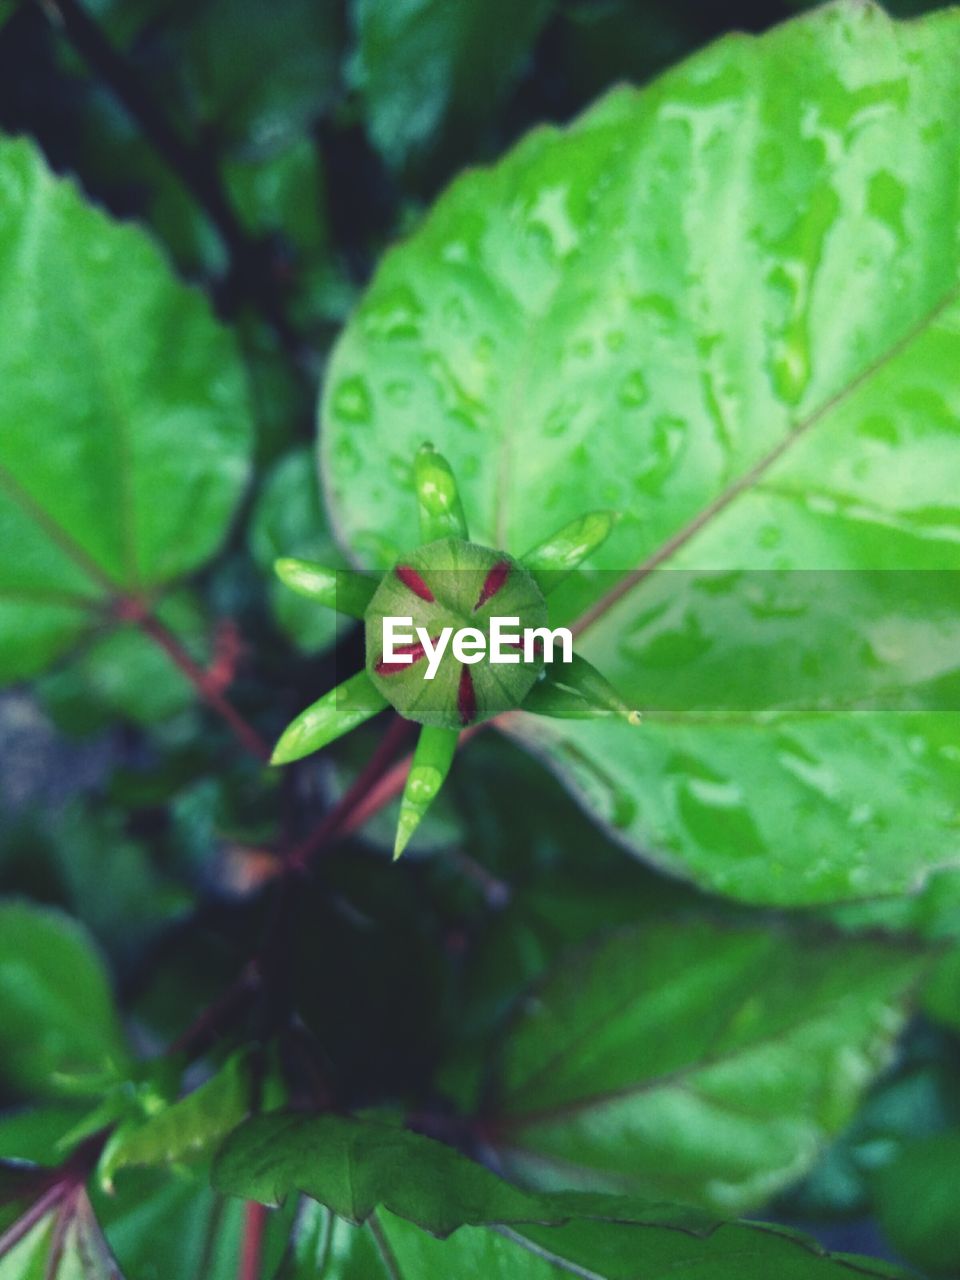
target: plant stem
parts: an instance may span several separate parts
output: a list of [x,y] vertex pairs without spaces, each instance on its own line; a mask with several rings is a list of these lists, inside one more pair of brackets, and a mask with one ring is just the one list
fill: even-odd
[[77,0],[38,0],[39,4],[60,27],[70,43],[96,76],[106,85],[141,129],[144,137],[196,201],[218,233],[230,257],[233,276],[250,300],[256,305],[286,350],[300,361],[305,357],[301,342],[286,318],[273,280],[271,263],[263,245],[248,235],[228,199],[215,162],[196,147],[183,139],[151,96],[142,79]]
[[0,1259],[9,1252],[37,1225],[44,1216],[59,1204],[69,1190],[69,1186],[63,1181],[57,1181],[32,1204],[25,1211],[0,1237]]
[[204,1008],[192,1024],[172,1042],[166,1052],[171,1055],[183,1053],[190,1059],[199,1057],[212,1045],[220,1031],[231,1024],[235,1016],[251,1003],[261,984],[257,966],[253,963],[247,965],[239,976],[215,1002]]
[[[411,753],[374,779],[338,825],[337,835],[346,836],[361,827],[394,799],[402,793],[413,762],[413,754]],[[502,715],[490,721],[486,721],[462,731],[458,741],[458,750],[478,733],[502,720]]]
[[[342,797],[327,813],[312,833],[287,853],[285,863],[288,871],[302,871],[313,856],[323,848],[334,836],[346,834],[360,824],[353,819],[356,809],[364,805],[370,793],[376,790],[378,782],[387,771],[395,756],[414,727],[412,723],[396,715],[366,765]],[[382,802],[387,803],[393,793]],[[409,770],[409,761],[404,776]]]
[[[130,615],[144,633],[158,644],[193,685],[202,699],[227,723],[236,737],[251,753],[265,763],[270,760],[270,749],[259,734],[224,695],[220,687],[220,681],[202,668],[189,654],[179,639],[158,619],[145,610],[137,612],[131,610]],[[120,605],[129,607],[130,601],[122,601]]]
[[244,1226],[238,1274],[238,1280],[260,1280],[263,1250],[263,1240],[267,1211],[266,1207],[254,1201],[248,1201],[245,1208]]

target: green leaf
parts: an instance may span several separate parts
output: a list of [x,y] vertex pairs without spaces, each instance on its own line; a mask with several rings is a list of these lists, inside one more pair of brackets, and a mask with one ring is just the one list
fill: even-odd
[[130,1169],[110,1196],[94,1191],[94,1204],[108,1240],[127,1280],[165,1280],[165,1276],[198,1280],[236,1280],[244,1225],[244,1207],[239,1201],[226,1201],[209,1188],[206,1169],[198,1172],[192,1169],[179,1171]]
[[529,0],[520,7],[505,0],[460,0],[454,6],[442,0],[356,0],[357,50],[352,70],[354,83],[363,98],[370,135],[375,145],[392,164],[399,166],[425,152],[450,126],[468,124],[483,118],[510,87],[551,8],[551,0]]
[[[389,1213],[378,1214],[377,1223],[383,1271],[363,1273],[363,1280],[374,1275],[385,1280],[445,1280],[453,1276],[502,1276],[514,1280],[565,1280],[572,1275],[587,1280],[672,1280],[680,1274],[687,1280],[830,1280],[855,1280],[870,1277],[910,1280],[905,1271],[875,1260],[848,1255],[830,1255],[812,1240],[784,1228],[746,1223],[729,1223],[699,1232],[672,1225],[655,1208],[645,1217],[642,1212],[621,1215],[613,1210],[610,1220],[584,1218],[562,1226],[464,1227],[448,1240],[439,1241]],[[339,1278],[338,1261],[346,1252],[342,1229],[334,1237],[339,1246],[329,1270],[320,1276]]]
[[197,1159],[239,1124],[249,1112],[251,1095],[249,1055],[241,1051],[234,1054],[217,1073],[182,1099],[150,1116],[131,1119],[116,1129],[108,1141],[98,1166],[98,1175],[102,1186],[111,1189],[117,1171],[132,1166],[152,1166]]
[[3,1078],[21,1093],[37,1096],[61,1093],[96,1093],[122,1072],[127,1057],[104,966],[83,928],[59,912],[9,900],[0,906],[0,1056]]
[[[340,1215],[316,1222],[301,1247],[324,1265],[290,1272],[340,1280],[446,1280],[453,1275],[506,1276],[532,1280],[574,1274],[599,1280],[664,1280],[679,1273],[709,1280],[766,1280],[772,1273],[789,1280],[831,1275],[903,1276],[902,1272],[862,1259],[832,1258],[810,1240],[782,1228],[719,1222],[688,1209],[662,1205],[640,1205],[615,1197],[573,1195],[548,1197],[528,1195],[432,1140],[370,1122],[338,1116],[288,1116],[255,1117],[229,1138],[215,1164],[212,1179],[227,1192],[271,1204],[301,1189]],[[368,1224],[359,1230],[347,1222]]]
[[338,90],[341,20],[336,6],[307,0],[285,0],[282,22],[268,0],[206,0],[201,5],[177,6],[159,42],[169,57],[172,88],[190,122],[216,134],[224,142],[244,148],[267,148],[303,135],[330,104]]
[[923,996],[923,1006],[926,1013],[935,1020],[956,1031],[960,1031],[960,946],[954,945],[939,956],[925,985]]
[[761,36],[723,39],[642,91],[618,88],[566,129],[537,129],[492,169],[462,175],[410,239],[387,255],[337,348],[326,384],[321,451],[332,515],[344,542],[367,563],[387,566],[408,537],[412,495],[394,482],[390,468],[429,434],[453,465],[475,540],[518,553],[597,504],[624,514],[586,572],[551,597],[553,622],[578,621],[580,650],[646,718],[638,732],[612,722],[565,725],[511,716],[508,730],[549,762],[574,793],[635,852],[711,888],[752,902],[811,903],[910,891],[932,867],[957,864],[960,722],[955,714],[960,630],[958,507],[960,456],[958,221],[953,162],[960,139],[960,14],[948,11],[901,26],[875,5],[843,0]]
[[954,1277],[960,1268],[960,1185],[956,1176],[960,1163],[960,1131],[950,1131],[905,1144],[890,1163],[875,1173],[873,1183],[879,1219],[884,1230],[899,1253],[931,1274]]
[[[225,166],[224,179],[240,216],[253,237],[281,236],[289,307],[292,320],[300,328],[308,329],[324,321],[342,321],[353,300],[353,288],[335,255],[326,218],[328,198],[319,149],[313,136],[298,137],[291,145],[262,157],[248,155]],[[269,28],[280,24],[266,23]],[[314,83],[313,90],[323,87]]]
[[[122,624],[93,639],[70,656],[70,661],[41,677],[36,690],[45,707],[64,731],[84,733],[118,717],[146,726],[166,721],[195,702],[196,689],[153,641],[132,624]],[[195,593],[181,589],[164,598],[155,612],[202,667],[210,660],[210,622]]]
[[560,962],[520,1010],[504,1041],[479,1121],[508,1173],[535,1185],[627,1192],[734,1212],[758,1206],[809,1167],[822,1144],[849,1121],[868,1082],[888,1061],[920,968],[908,950],[769,928],[721,926],[690,920],[653,923]]
[[273,580],[273,566],[278,557],[306,558],[335,566],[342,565],[343,560],[329,531],[321,508],[315,464],[308,449],[297,449],[280,460],[268,474],[255,509],[250,529],[250,549],[261,571],[270,578],[269,591],[271,608],[284,632],[306,653],[320,653],[334,642],[341,625],[329,611],[292,592],[284,583]]
[[309,1195],[351,1222],[363,1223],[378,1206],[389,1209],[439,1235],[447,1235],[465,1222],[520,1221],[544,1215],[556,1216],[556,1208],[496,1177],[493,1173],[434,1140],[375,1121],[331,1115],[290,1114],[254,1116],[227,1139],[214,1161],[213,1186],[228,1193],[276,1206],[293,1192]]
[[0,681],[36,674],[93,628],[103,624],[111,598],[122,593],[148,594],[203,564],[218,549],[246,482],[252,438],[245,377],[232,338],[215,323],[202,296],[177,282],[155,246],[134,226],[117,224],[83,201],[73,184],[52,176],[30,142],[0,140],[0,178],[5,192],[0,215],[0,276],[6,328],[0,341],[0,377],[5,391],[0,416],[0,541],[6,549],[0,568]]

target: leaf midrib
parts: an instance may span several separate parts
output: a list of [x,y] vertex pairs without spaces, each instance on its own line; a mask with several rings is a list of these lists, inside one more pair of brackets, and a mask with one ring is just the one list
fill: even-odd
[[960,297],[960,286],[954,285],[928,312],[884,352],[815,410],[795,424],[778,443],[616,584],[571,624],[574,635],[580,635],[600,620],[637,586],[690,542],[741,496],[759,482],[773,466],[839,406],[868,383],[929,329]]
[[[757,1051],[788,1040],[824,1018],[825,1011],[821,1006],[786,1025],[743,1045],[706,1055],[700,1059],[652,1077],[616,1088],[583,1095],[537,1111],[529,1111],[499,1117],[499,1122],[507,1133],[522,1130],[534,1125],[560,1120],[589,1108],[675,1086],[688,1086],[692,1076],[720,1065],[732,1063]],[[742,1006],[742,1002],[733,1008],[714,1039],[719,1040],[734,1022]],[[840,995],[833,1004],[841,1004],[844,997]],[[896,998],[893,992],[889,999]]]

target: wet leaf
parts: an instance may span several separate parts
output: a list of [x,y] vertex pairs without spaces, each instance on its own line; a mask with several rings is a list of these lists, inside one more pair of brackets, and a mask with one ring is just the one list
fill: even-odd
[[246,481],[252,433],[245,380],[233,341],[215,322],[202,296],[178,282],[152,242],[133,226],[114,223],[83,200],[72,184],[52,176],[34,146],[24,140],[0,142],[0,275],[5,326],[0,348],[0,375],[5,390],[0,420],[0,540],[6,550],[0,566],[0,681],[37,673],[89,631],[104,626],[110,599],[121,593],[148,594],[203,564],[219,547]]
[[362,1275],[365,1280],[441,1280],[460,1275],[500,1275],[532,1280],[574,1274],[601,1280],[663,1280],[680,1272],[708,1280],[764,1280],[773,1273],[792,1280],[846,1273],[893,1277],[903,1273],[865,1259],[832,1258],[810,1240],[782,1228],[722,1222],[681,1207],[642,1204],[611,1196],[535,1196],[526,1194],[451,1151],[414,1134],[348,1118],[277,1116],[252,1119],[228,1141],[214,1167],[214,1181],[229,1192],[271,1203],[300,1189],[341,1213],[312,1224],[314,1233],[303,1247],[319,1255],[320,1269],[305,1274],[341,1280]]
[[507,1173],[533,1185],[627,1192],[735,1213],[755,1208],[809,1167],[821,1146],[848,1122],[868,1082],[888,1063],[919,971],[916,959],[901,949],[753,927],[720,926],[690,919],[649,925],[562,960],[522,1002],[506,1036],[479,1123]]
[[0,1044],[3,1078],[25,1095],[96,1093],[119,1076],[127,1057],[105,969],[85,930],[64,914],[10,899],[0,907]]
[[408,542],[414,496],[395,477],[425,434],[437,440],[457,473],[473,538],[518,555],[591,506],[615,508],[624,515],[591,564],[552,596],[553,621],[577,620],[580,650],[646,718],[640,731],[612,721],[568,724],[511,716],[503,727],[547,760],[581,801],[632,850],[707,887],[753,902],[814,903],[913,890],[931,867],[956,864],[960,749],[958,536],[960,478],[957,202],[952,160],[958,146],[960,18],[948,11],[899,25],[877,6],[848,0],[754,38],[731,36],[642,90],[616,89],[565,130],[537,129],[492,169],[462,175],[408,241],[387,255],[337,349],[326,385],[321,449],[334,520],[343,539],[366,564],[385,567]]

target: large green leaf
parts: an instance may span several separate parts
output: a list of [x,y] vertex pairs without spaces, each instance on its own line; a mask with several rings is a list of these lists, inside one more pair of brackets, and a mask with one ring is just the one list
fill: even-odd
[[902,1255],[934,1275],[954,1278],[960,1270],[960,1181],[960,1131],[954,1130],[906,1143],[893,1160],[874,1175],[878,1217],[894,1245]]
[[756,1207],[809,1167],[823,1143],[849,1121],[867,1083],[888,1061],[917,972],[917,960],[897,947],[797,935],[785,929],[723,926],[687,919],[632,930],[558,964],[521,1008],[503,1044],[479,1123],[509,1173],[540,1186],[627,1192],[734,1212]]
[[273,1114],[249,1119],[225,1142],[214,1164],[214,1185],[226,1192],[276,1206],[291,1193],[305,1193],[354,1223],[363,1223],[377,1207],[385,1207],[438,1235],[447,1235],[462,1224],[489,1221],[515,1222],[556,1218],[561,1212],[558,1206],[506,1183],[484,1168],[433,1140],[380,1122],[328,1115]]
[[[876,1260],[847,1255],[829,1255],[810,1239],[780,1228],[744,1223],[723,1224],[704,1235],[671,1225],[655,1211],[646,1220],[640,1212],[621,1221],[584,1218],[562,1226],[532,1226],[485,1229],[465,1226],[448,1241],[439,1241],[385,1212],[376,1223],[383,1272],[339,1270],[346,1248],[344,1243],[321,1276],[346,1280],[418,1280],[445,1280],[452,1276],[500,1276],[514,1280],[563,1280],[571,1276],[586,1280],[672,1280],[680,1274],[687,1280],[822,1280],[852,1280],[856,1277],[897,1277],[908,1280],[907,1273]],[[334,1239],[340,1242],[350,1229],[340,1224]]]
[[[133,623],[125,623],[94,637],[55,669],[41,677],[34,688],[43,706],[66,733],[82,733],[104,727],[119,716],[144,725],[162,723],[194,703],[195,688],[157,645]],[[211,623],[194,592],[180,588],[165,598],[157,608],[156,614],[200,665],[210,662]]]
[[31,1096],[62,1092],[95,1093],[124,1067],[126,1054],[104,967],[85,931],[66,915],[9,899],[0,908],[0,1069],[3,1079]]
[[220,544],[247,477],[252,431],[245,377],[233,340],[214,320],[201,295],[177,282],[155,246],[136,227],[117,224],[84,202],[74,186],[51,175],[37,151],[26,141],[0,141],[0,314],[0,380],[4,388],[0,430],[0,681],[34,674],[99,622],[111,597],[124,592],[148,594],[202,564]]
[[249,1120],[227,1143],[214,1167],[214,1183],[229,1192],[269,1203],[302,1190],[341,1216],[310,1214],[301,1222],[288,1275],[341,1280],[445,1280],[452,1275],[506,1276],[529,1280],[572,1274],[595,1280],[653,1280],[682,1272],[706,1280],[765,1280],[771,1274],[798,1279],[850,1272],[889,1277],[900,1273],[863,1259],[831,1258],[812,1242],[780,1228],[720,1222],[690,1210],[663,1205],[638,1205],[613,1196],[536,1196],[523,1193],[450,1150],[414,1134],[368,1122],[337,1117],[277,1116]]
[[389,160],[397,165],[422,152],[453,122],[476,121],[509,87],[551,8],[551,0],[529,0],[519,7],[508,0],[460,0],[456,5],[440,0],[354,0],[358,41],[352,76],[363,97],[372,140]]
[[334,519],[359,562],[383,565],[413,541],[413,493],[400,480],[418,443],[431,437],[457,468],[473,536],[519,554],[588,506],[616,506],[624,515],[589,574],[557,594],[556,621],[580,617],[582,650],[647,714],[643,728],[510,717],[509,730],[551,764],[589,808],[635,850],[714,889],[758,902],[814,902],[909,890],[933,866],[957,863],[960,743],[957,695],[960,439],[957,162],[960,133],[960,15],[953,11],[898,25],[878,7],[848,0],[762,36],[726,38],[643,91],[617,89],[566,130],[538,129],[494,168],[462,176],[407,243],[388,254],[334,355],[323,407],[322,457]]

